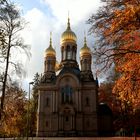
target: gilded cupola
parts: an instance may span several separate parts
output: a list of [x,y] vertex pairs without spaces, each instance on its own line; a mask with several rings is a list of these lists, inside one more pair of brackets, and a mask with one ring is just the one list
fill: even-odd
[[84,37],[84,45],[80,50],[80,56],[82,57],[84,55],[91,55],[91,51],[89,47],[87,45],[86,37]]
[[45,57],[50,56],[56,56],[56,53],[53,47],[52,46],[52,36],[51,38],[52,34],[50,32],[50,42],[49,46],[45,51]]
[[62,34],[60,43],[62,44],[66,42],[74,42],[74,44],[77,40],[77,38],[74,32],[71,30],[70,25],[70,20],[68,16],[68,20],[66,32],[65,30]]

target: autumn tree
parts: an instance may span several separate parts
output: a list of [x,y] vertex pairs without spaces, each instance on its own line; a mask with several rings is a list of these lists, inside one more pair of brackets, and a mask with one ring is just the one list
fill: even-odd
[[26,125],[25,125],[27,121],[27,105],[26,92],[14,84],[7,88],[5,96],[5,101],[4,108],[5,116],[2,125],[1,135],[3,134],[7,136],[18,136],[25,135],[26,129]]
[[[99,94],[98,99],[99,103],[104,103],[108,105],[112,111],[113,115],[113,119],[112,117],[113,123],[113,129],[115,132],[119,131],[123,128],[125,130],[127,130],[129,137],[134,131],[134,117],[135,115],[131,113],[132,106],[125,104],[124,106],[124,102],[114,93],[112,91],[115,84],[115,82],[119,75],[116,71],[111,71],[109,75],[106,80],[101,83],[100,82],[99,90]],[[138,118],[138,117],[137,117],[136,121],[140,120]],[[138,116],[140,114],[136,115]]]
[[98,99],[99,103],[103,103],[107,104],[112,111],[113,116],[112,121],[113,119],[113,126],[115,131],[121,130],[119,129],[123,127],[121,127],[122,125],[122,118],[123,118],[122,116],[123,114],[120,103],[121,103],[120,101],[112,92],[113,86],[114,88],[115,80],[117,79],[118,75],[115,70],[112,69],[109,74],[105,81],[104,81],[101,83],[100,84],[99,88]]
[[105,103],[111,107],[112,105],[112,90],[113,86],[112,83],[106,82],[104,82],[100,84],[99,91],[99,103]]
[[101,102],[105,103],[110,106],[111,109],[112,107],[111,108],[112,104],[113,99],[112,101],[113,96],[112,95],[112,90],[115,82],[116,76],[117,78],[115,71],[112,69],[108,74],[108,78],[107,76],[105,81],[104,79],[104,81],[100,83],[99,89],[98,93],[99,91],[99,94],[98,99],[99,103],[103,103]]
[[0,40],[0,61],[1,65],[0,70],[0,85],[2,90],[0,110],[0,118],[1,120],[4,104],[4,102],[7,84],[9,83],[7,82],[11,80],[10,74],[8,73],[12,72],[11,76],[12,75],[14,75],[13,71],[14,69],[17,75],[20,76],[23,74],[22,63],[20,59],[16,59],[18,58],[21,58],[22,60],[23,54],[22,56],[23,52],[25,54],[24,57],[25,59],[25,56],[29,56],[29,53],[27,45],[24,45],[24,41],[23,40],[20,36],[20,31],[24,29],[25,25],[25,22],[23,18],[21,18],[20,11],[16,6],[16,5],[8,0],[2,0],[0,4],[0,37],[1,35]]
[[133,108],[131,109],[135,109],[139,106],[140,96],[140,60],[140,1],[138,0],[102,0],[103,4],[103,6],[99,9],[97,13],[92,15],[88,21],[89,24],[91,24],[90,33],[95,33],[97,39],[96,44],[95,53],[92,54],[97,56],[96,57],[96,62],[101,65],[101,70],[104,70],[109,68],[113,65],[115,65],[116,70],[119,74],[118,80],[116,80],[115,85],[113,89],[113,91],[116,95],[122,102],[121,102],[124,108],[130,106]]

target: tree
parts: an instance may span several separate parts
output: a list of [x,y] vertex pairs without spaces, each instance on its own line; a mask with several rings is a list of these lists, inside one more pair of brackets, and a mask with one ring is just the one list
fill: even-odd
[[[1,120],[4,104],[5,95],[6,91],[7,83],[11,78],[8,73],[10,72],[9,69],[11,70],[13,66],[16,71],[17,74],[21,75],[23,72],[21,68],[22,68],[22,63],[20,63],[18,59],[17,62],[11,60],[15,60],[18,56],[17,54],[21,53],[19,54],[21,55],[24,51],[26,55],[29,56],[28,46],[24,44],[23,40],[20,36],[20,31],[24,29],[25,25],[25,21],[21,18],[19,9],[17,8],[15,4],[6,0],[2,0],[0,4],[0,29],[2,38],[0,38],[1,39],[0,41],[2,42],[0,48],[0,62],[2,67],[0,71],[0,75],[1,81],[0,79],[1,84],[2,92],[0,110],[0,120]],[[16,55],[16,56],[14,55],[15,53]],[[14,59],[13,58],[14,56]]]
[[1,0],[0,3],[1,4],[7,3],[7,1],[5,0]]
[[[89,24],[91,24],[90,33],[95,33],[97,41],[96,42],[96,46],[94,55],[96,55],[97,61],[96,59],[97,64],[100,64],[101,68],[100,70],[106,70],[110,68],[113,64],[119,76],[116,80],[112,92],[116,97],[118,106],[120,106],[121,112],[119,121],[122,120],[122,127],[128,128],[131,124],[132,127],[132,119],[139,107],[140,103],[140,46],[140,0],[102,0],[103,6],[99,9],[97,13],[92,15],[88,21]],[[119,124],[117,120],[117,124]]]
[[20,136],[22,133],[24,136],[26,129],[26,125],[25,125],[27,121],[27,105],[26,92],[19,88],[15,85],[11,85],[13,86],[8,87],[6,92],[5,99],[5,103],[4,107],[5,115],[2,126],[2,130],[4,131],[0,132],[4,134],[7,136]]
[[[96,54],[98,54],[98,58],[100,57],[103,59],[98,59],[99,63],[104,63],[106,64],[102,67],[104,68],[108,66],[114,62],[114,57],[120,55],[120,57],[121,57],[127,53],[140,53],[140,47],[139,49],[138,45],[136,50],[135,47],[128,47],[130,48],[125,47],[123,47],[130,43],[127,41],[129,40],[125,40],[126,36],[131,38],[132,40],[132,35],[136,36],[136,32],[138,37],[140,34],[139,30],[140,24],[140,4],[139,0],[102,0],[103,4],[103,5],[98,11],[96,14],[94,14],[89,18],[88,23],[91,24],[90,33],[95,33],[97,38],[96,44]],[[138,43],[140,40],[135,40],[137,43],[133,43],[133,45],[137,45]],[[137,38],[133,38],[133,42],[135,39]]]
[[34,85],[33,86],[33,97],[34,107],[34,111],[37,112],[38,104],[38,91],[37,87],[39,84],[41,79],[41,75],[40,75],[37,73],[36,73],[33,80]]
[[[89,24],[91,24],[90,33],[95,33],[96,35],[97,42],[95,53],[97,57],[97,63],[102,65],[100,66],[102,66],[101,70],[105,70],[109,68],[113,65],[115,65],[116,70],[119,74],[118,80],[116,82],[113,91],[122,101],[125,100],[124,105],[125,106],[126,105],[126,101],[132,104],[133,108],[134,108],[139,104],[138,102],[140,98],[140,77],[140,64],[139,66],[140,60],[140,1],[138,0],[102,0],[103,4],[103,6],[99,9],[97,13],[92,15],[88,21]],[[135,99],[138,98],[138,100]]]
[[104,82],[100,84],[99,91],[99,103],[105,103],[111,107],[112,107],[112,100],[113,102],[112,97],[112,92],[113,84],[112,83],[108,83]]
[[33,86],[33,94],[31,95],[33,95],[30,102],[31,103],[30,110],[31,116],[30,114],[31,120],[30,118],[31,122],[31,125],[30,132],[31,130],[30,135],[34,136],[32,135],[34,135],[36,131],[37,121],[37,116],[38,102],[38,91],[37,86],[39,85],[41,77],[38,73],[36,73],[33,80],[34,85]]
[[[109,106],[112,111],[113,115],[113,129],[116,131],[120,131],[122,129],[127,130],[127,132],[131,135],[134,131],[132,133],[132,129],[134,126],[135,125],[131,122],[134,122],[134,114],[132,114],[131,107],[132,109],[131,104],[127,104],[127,102],[125,102],[119,98],[119,96],[112,92],[115,84],[115,82],[119,75],[114,71],[115,72],[111,72],[110,74],[107,78],[107,80],[100,84],[99,89],[99,103],[105,103]],[[138,120],[137,118],[136,120]]]

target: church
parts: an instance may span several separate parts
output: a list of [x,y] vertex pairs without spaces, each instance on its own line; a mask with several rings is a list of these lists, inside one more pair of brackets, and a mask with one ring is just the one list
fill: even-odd
[[67,26],[66,30],[62,33],[60,41],[61,60],[59,65],[56,59],[56,53],[52,45],[52,39],[50,36],[50,42],[49,47],[45,50],[44,63],[44,72],[41,78],[41,81],[37,88],[38,88],[38,97],[39,95],[38,101],[37,124],[37,136],[41,137],[50,136],[98,136],[98,119],[97,115],[98,101],[98,83],[97,79],[94,79],[93,74],[91,69],[92,59],[91,50],[87,45],[86,36],[84,37],[83,42],[83,46],[80,50],[80,64],[78,64],[77,59],[77,38],[75,34],[72,30],[70,26],[70,19],[68,18]]

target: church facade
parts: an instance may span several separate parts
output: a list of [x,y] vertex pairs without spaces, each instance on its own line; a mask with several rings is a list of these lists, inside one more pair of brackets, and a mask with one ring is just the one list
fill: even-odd
[[37,88],[38,88],[38,93],[39,97],[38,102],[37,125],[37,136],[79,136],[98,136],[98,124],[97,109],[98,103],[97,99],[98,93],[98,85],[96,80],[94,79],[91,68],[92,58],[90,49],[87,45],[86,37],[84,37],[84,41],[83,46],[80,51],[80,69],[76,58],[77,52],[77,38],[74,32],[71,30],[69,17],[68,19],[67,28],[63,33],[61,37],[61,60],[60,64],[57,63],[56,58],[56,53],[52,45],[52,40],[50,36],[50,43],[49,47],[45,50],[44,65],[44,73],[41,79],[41,81]]

